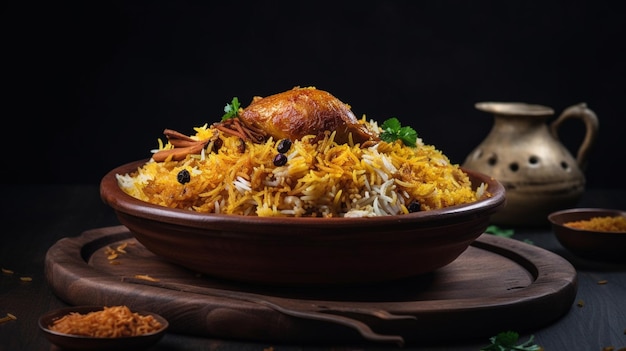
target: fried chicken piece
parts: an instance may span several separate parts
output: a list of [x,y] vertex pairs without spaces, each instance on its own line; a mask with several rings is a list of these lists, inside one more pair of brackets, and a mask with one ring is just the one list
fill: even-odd
[[340,144],[348,142],[351,133],[353,142],[362,144],[366,142],[378,140],[378,136],[369,131],[364,125],[360,124],[348,105],[342,102],[328,92],[311,87],[304,88],[296,87],[290,90],[266,97],[255,97],[252,102],[240,115],[241,120],[247,125],[262,129],[277,140],[282,139],[298,140],[307,135],[315,135],[319,138],[323,137],[325,131],[336,131],[335,141]]

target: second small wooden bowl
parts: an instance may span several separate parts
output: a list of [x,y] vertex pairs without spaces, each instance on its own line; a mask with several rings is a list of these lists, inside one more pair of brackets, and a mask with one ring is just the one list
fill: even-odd
[[548,218],[552,225],[553,232],[560,243],[567,249],[578,256],[591,259],[610,262],[626,262],[626,232],[614,232],[587,230],[568,227],[565,223],[576,221],[587,220],[595,217],[618,216],[626,217],[626,211],[611,209],[589,208],[575,208],[555,212],[550,214]]

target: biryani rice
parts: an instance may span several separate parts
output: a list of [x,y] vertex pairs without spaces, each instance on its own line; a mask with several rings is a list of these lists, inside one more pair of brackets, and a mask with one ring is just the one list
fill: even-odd
[[[334,133],[328,133],[316,143],[313,135],[292,141],[292,147],[285,153],[287,164],[276,167],[273,162],[279,140],[269,139],[262,143],[255,143],[222,133],[212,126],[205,125],[196,128],[192,138],[198,140],[221,139],[223,145],[217,150],[213,150],[213,142],[200,154],[187,156],[184,160],[156,162],[152,159],[132,173],[117,176],[119,185],[125,192],[138,199],[166,207],[190,210],[198,212],[264,216],[359,217],[406,214],[410,203],[417,201],[422,211],[469,203],[489,194],[483,185],[474,190],[466,173],[432,145],[425,145],[419,138],[414,148],[406,146],[399,141],[391,143],[381,141],[366,149],[352,143],[338,144],[334,141]],[[191,176],[189,182],[182,184],[176,179],[180,170],[187,170]],[[364,117],[360,121],[371,130],[380,131],[375,121],[366,121]],[[171,144],[159,141],[159,150],[172,148]]]

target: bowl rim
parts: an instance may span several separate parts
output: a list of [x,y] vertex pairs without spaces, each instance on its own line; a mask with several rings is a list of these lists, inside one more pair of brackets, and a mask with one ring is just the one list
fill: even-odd
[[[100,195],[103,201],[117,212],[173,224],[178,224],[182,221],[193,227],[201,228],[213,223],[230,224],[239,226],[243,224],[254,225],[270,225],[274,227],[292,227],[296,225],[312,226],[319,229],[328,228],[364,226],[385,226],[409,223],[418,226],[422,223],[430,226],[434,222],[443,222],[451,224],[466,220],[467,217],[480,211],[481,215],[492,214],[504,206],[506,202],[504,186],[496,179],[483,173],[460,167],[471,178],[487,184],[487,190],[492,196],[482,198],[473,203],[449,206],[445,208],[417,212],[401,215],[366,217],[336,217],[330,218],[308,217],[265,217],[227,214],[201,213],[188,210],[170,208],[150,203],[137,199],[126,193],[119,187],[116,174],[126,174],[135,170],[150,159],[143,159],[121,165],[111,170],[100,181]],[[474,188],[481,184],[473,184]]]

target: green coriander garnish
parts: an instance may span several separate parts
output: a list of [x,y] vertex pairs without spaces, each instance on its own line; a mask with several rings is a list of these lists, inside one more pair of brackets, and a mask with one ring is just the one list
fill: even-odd
[[[499,227],[495,225],[490,225],[486,228],[485,233],[507,238],[512,238],[514,234],[514,229],[504,229]],[[528,244],[534,245],[534,243],[529,239],[524,239],[522,241]]]
[[510,238],[514,235],[514,230],[512,229],[504,229],[499,227],[495,225],[490,225],[486,228],[485,233],[492,234],[496,236],[498,236]]
[[515,332],[511,331],[502,332],[493,337],[489,338],[491,344],[486,347],[481,349],[480,351],[540,351],[544,349],[540,346],[532,343],[534,338],[535,337],[531,335],[529,339],[524,343],[518,344],[519,334]]
[[237,117],[240,106],[240,104],[237,97],[234,97],[231,102],[224,107],[224,110],[225,114],[223,115],[221,120],[224,121],[231,118]]
[[412,128],[408,126],[403,127],[397,118],[393,117],[383,122],[381,127],[383,131],[380,135],[380,137],[383,141],[390,142],[390,143],[396,140],[402,141],[405,145],[413,147],[416,145],[417,137],[417,132]]

